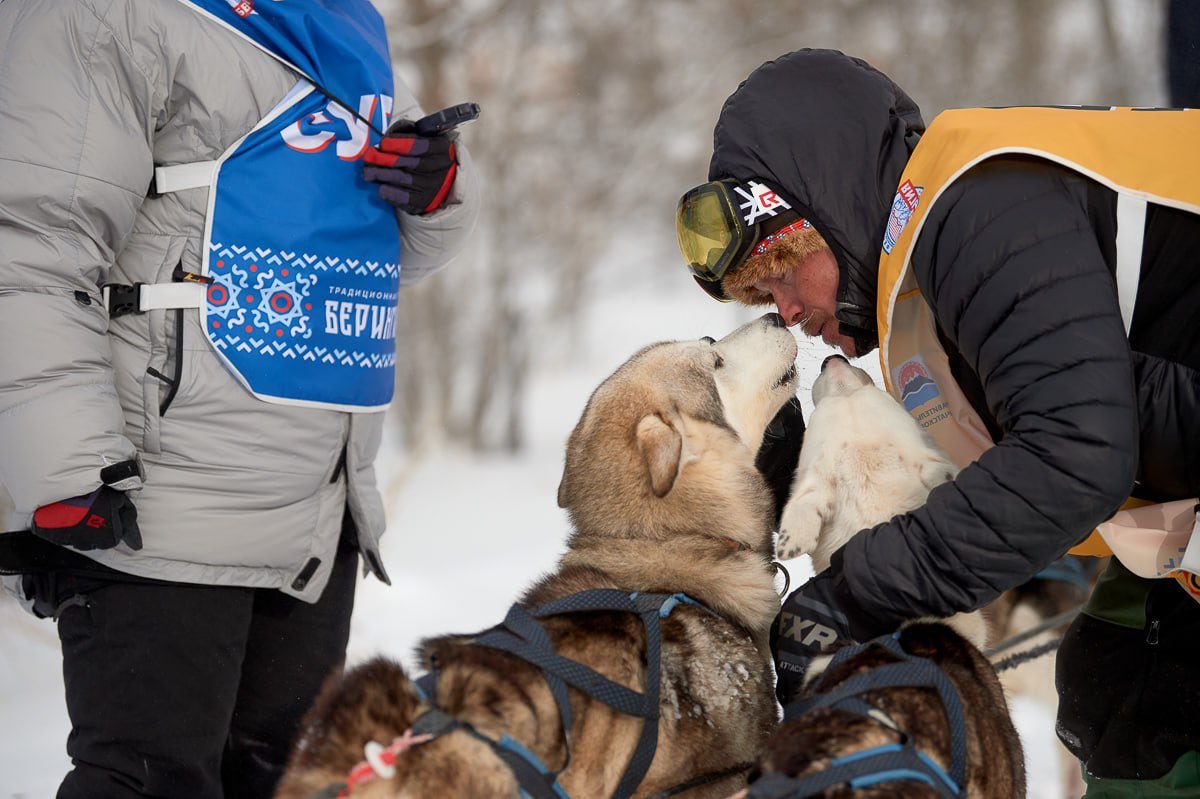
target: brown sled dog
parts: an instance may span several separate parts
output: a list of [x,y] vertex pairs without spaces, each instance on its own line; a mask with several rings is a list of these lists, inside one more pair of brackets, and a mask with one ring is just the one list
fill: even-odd
[[[867,707],[841,705],[811,709],[784,723],[766,744],[756,770],[761,773],[748,789],[750,799],[798,799],[802,796],[919,799],[960,796],[972,799],[1018,799],[1025,796],[1024,753],[1006,708],[1004,693],[992,665],[976,647],[940,620],[907,625],[890,644],[926,661],[925,673],[914,669],[912,683],[920,683],[934,669],[943,674],[961,706],[961,722],[955,722],[937,688],[920,685],[881,685],[857,695]],[[855,648],[845,661],[835,661],[804,690],[804,696],[784,711],[793,714],[815,697],[832,697],[852,679],[877,671],[879,667],[904,661],[885,646],[869,645]],[[907,743],[927,759],[899,776],[896,762],[876,761],[853,781],[846,766],[865,765],[870,754],[897,756]],[[809,778],[808,787],[819,788],[812,775],[829,775],[837,782],[821,790],[798,790],[803,784],[782,778]],[[956,771],[951,740],[962,742],[961,765]]]
[[[595,390],[569,440],[558,498],[575,526],[558,569],[527,591],[508,618],[593,589],[611,589],[614,596],[687,594],[670,613],[652,612],[646,626],[637,614],[611,609],[549,615],[536,621],[554,651],[622,687],[656,700],[641,718],[623,713],[574,685],[556,696],[553,679],[523,658],[491,645],[504,631],[435,638],[422,643],[423,664],[438,674],[427,701],[397,664],[380,659],[356,668],[326,687],[308,718],[276,796],[285,799],[336,796],[352,771],[363,772],[364,745],[373,740],[388,749],[379,773],[342,794],[352,797],[515,797],[518,785],[510,752],[517,746],[532,754],[569,797],[646,796],[692,784],[685,797],[724,796],[744,784],[745,773],[777,721],[767,632],[779,609],[771,560],[772,497],[754,462],[766,425],[795,391],[795,340],[776,314],[768,314],[720,339],[655,344],[638,352]],[[648,729],[653,747],[643,749]]]

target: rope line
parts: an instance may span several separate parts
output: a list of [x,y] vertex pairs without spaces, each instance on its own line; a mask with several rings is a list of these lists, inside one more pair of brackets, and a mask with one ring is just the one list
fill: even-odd
[[1069,610],[1051,617],[1035,627],[1009,638],[984,652],[989,659],[1003,651],[1026,641],[1045,631],[1059,626],[1064,623],[1072,620],[1081,610],[1082,604]]
[[997,673],[1013,668],[1033,660],[1057,649],[1062,642],[1060,637],[1023,651],[1013,654],[993,663],[993,665]]

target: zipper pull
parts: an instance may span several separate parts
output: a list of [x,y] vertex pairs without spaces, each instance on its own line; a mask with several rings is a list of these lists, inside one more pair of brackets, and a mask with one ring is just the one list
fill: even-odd
[[1146,639],[1146,643],[1151,646],[1156,645],[1159,641],[1159,632],[1160,620],[1155,619],[1150,621],[1150,623]]

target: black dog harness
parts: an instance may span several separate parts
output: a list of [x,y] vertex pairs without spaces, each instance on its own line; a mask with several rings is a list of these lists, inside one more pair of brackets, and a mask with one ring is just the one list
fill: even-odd
[[[916,781],[928,784],[946,799],[956,799],[965,795],[966,727],[962,704],[957,691],[943,671],[929,659],[909,654],[900,646],[896,632],[860,645],[839,650],[830,663],[830,669],[871,646],[882,647],[899,658],[899,662],[882,665],[848,679],[827,692],[791,703],[784,711],[784,722],[795,720],[819,708],[831,708],[862,715],[901,734],[901,742],[878,746],[832,759],[825,770],[797,777],[789,777],[777,772],[767,774],[750,784],[747,799],[800,799],[817,795],[829,788],[842,785],[855,789],[891,782]],[[898,730],[887,715],[860,697],[865,693],[891,687],[929,687],[937,690],[948,720],[951,746],[951,765],[949,774],[927,755],[919,750],[903,731]]]
[[[682,593],[670,594],[627,593],[614,589],[592,589],[553,601],[530,610],[514,603],[502,623],[471,640],[471,644],[505,651],[540,669],[549,686],[559,711],[567,752],[566,762],[560,770],[551,772],[534,753],[507,735],[497,741],[479,732],[468,723],[449,715],[435,705],[438,671],[432,671],[415,682],[419,695],[432,707],[415,720],[409,732],[419,745],[459,729],[488,745],[513,773],[522,799],[571,799],[556,781],[570,763],[570,738],[572,715],[567,686],[575,688],[622,713],[644,719],[639,740],[613,795],[614,799],[628,799],[639,786],[655,755],[658,735],[661,645],[660,624],[681,602],[714,612]],[[539,620],[563,614],[598,611],[628,612],[640,616],[646,632],[646,685],[643,694],[625,687],[582,664],[558,654]],[[328,788],[342,792],[317,795],[346,796],[346,783]],[[727,769],[714,776],[714,780],[736,772]]]

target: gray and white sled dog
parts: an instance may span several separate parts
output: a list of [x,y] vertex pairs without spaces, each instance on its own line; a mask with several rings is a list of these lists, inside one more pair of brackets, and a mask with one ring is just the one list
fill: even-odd
[[[924,505],[930,490],[956,477],[957,468],[899,403],[874,384],[869,374],[836,354],[826,359],[812,389],[814,408],[808,423],[791,493],[782,513],[776,550],[781,560],[809,554],[817,573],[828,567],[831,555],[857,533]],[[978,648],[987,643],[987,624],[978,612],[954,616],[947,622]]]
[[[685,790],[688,797],[723,797],[738,788],[777,720],[768,636],[779,609],[772,560],[773,495],[754,464],[767,424],[795,392],[797,344],[778,314],[768,314],[721,339],[660,343],[640,350],[595,390],[569,438],[557,501],[568,511],[574,527],[557,570],[526,590],[501,628],[425,640],[420,648],[424,667],[438,676],[418,689],[397,663],[377,658],[330,682],[308,716],[277,795],[282,799],[334,795],[345,785],[351,798],[427,797],[484,799],[517,796],[517,771],[533,768],[572,797],[612,797],[640,756],[645,772],[634,775],[634,798]],[[534,648],[552,644],[554,657],[539,649],[542,659],[566,658],[620,687],[655,702],[641,717],[625,714],[569,681],[565,695],[543,671],[499,644],[516,628]],[[668,596],[649,622],[628,611],[610,609],[537,615],[596,588],[619,597]],[[642,747],[647,727],[653,731],[654,746]]]
[[[975,612],[941,620],[918,620],[903,627],[897,635],[847,650],[831,666],[828,654],[811,663],[801,695],[785,711],[786,720],[764,746],[748,794],[753,797],[809,796],[926,799],[955,795],[985,799],[1018,799],[1026,794],[1022,749],[997,674],[981,651],[987,634],[982,614]],[[791,494],[783,512],[777,550],[781,559],[809,553],[818,572],[828,567],[830,556],[855,534],[922,505],[931,490],[954,477],[957,470],[899,403],[874,385],[869,375],[838,355],[826,360],[813,388],[814,410],[809,419]],[[871,680],[870,674],[907,660],[909,680]],[[896,767],[902,752],[921,769]],[[946,696],[935,690],[937,671]],[[961,713],[952,713],[947,701],[957,702]],[[853,778],[848,769],[867,769]]]

